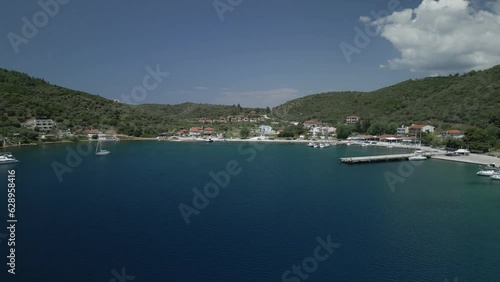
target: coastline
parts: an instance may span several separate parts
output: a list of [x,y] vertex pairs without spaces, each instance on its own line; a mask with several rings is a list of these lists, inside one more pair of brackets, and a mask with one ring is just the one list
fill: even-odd
[[[445,156],[446,151],[424,146],[413,146],[383,142],[379,142],[376,144],[372,144],[369,146],[386,147],[391,144],[393,147],[398,149],[421,150],[435,154],[431,158],[436,160],[458,162],[470,164],[484,165],[488,165],[493,163],[500,164],[500,157],[490,156],[486,155],[472,154],[472,153],[467,156]],[[246,139],[239,138],[227,139],[219,139],[217,138],[211,139],[215,142],[253,142],[266,143],[289,144],[307,144],[311,142],[326,143],[335,143],[338,145],[346,145],[349,141],[327,140],[318,140],[314,141],[310,140],[286,140],[280,139],[276,140],[262,139],[257,137]],[[150,138],[146,137],[119,136],[121,141],[146,141],[169,142],[208,142],[207,139],[187,137],[181,137],[177,139],[159,139],[155,137]],[[99,140],[89,139],[91,140],[69,141],[69,140],[49,142],[14,145],[2,146],[0,149],[14,148],[18,147],[51,144],[78,143],[79,142],[94,142]],[[353,146],[358,146],[362,143],[356,142],[351,142]],[[111,140],[106,142],[117,142]]]

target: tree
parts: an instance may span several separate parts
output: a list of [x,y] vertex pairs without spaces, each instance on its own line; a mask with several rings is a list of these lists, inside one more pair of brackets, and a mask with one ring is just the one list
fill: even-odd
[[355,123],[354,132],[361,133],[363,133],[362,126],[361,127],[361,122],[359,121]]
[[369,119],[365,119],[361,121],[361,132],[365,133],[368,132],[368,128],[369,129],[371,125],[371,121]]
[[369,127],[367,132],[372,135],[381,135],[387,132],[387,127],[385,123],[379,122],[375,122]]
[[244,139],[248,138],[250,135],[250,131],[247,127],[243,127],[240,131],[240,137]]
[[346,139],[351,135],[352,131],[352,130],[349,126],[343,125],[339,125],[337,128],[336,132],[338,140],[339,139]]
[[485,129],[475,127],[471,127],[466,129],[464,133],[464,137],[463,139],[464,143],[468,146],[470,150],[488,151],[492,146],[496,140],[491,136],[488,133]]

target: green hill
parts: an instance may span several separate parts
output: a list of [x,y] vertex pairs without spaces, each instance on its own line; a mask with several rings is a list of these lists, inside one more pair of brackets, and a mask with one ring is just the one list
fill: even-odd
[[[423,79],[411,80],[371,92],[335,92],[312,95],[290,101],[273,109],[272,116],[279,120],[298,121],[317,119],[325,122],[336,123],[342,122],[347,115],[357,115],[366,120],[406,124],[422,122],[435,124],[446,123],[470,125],[486,127],[490,124],[500,127],[500,65],[484,71],[473,71],[463,75],[452,75],[445,77],[431,77]],[[41,79],[31,77],[24,73],[0,69],[0,136],[22,131],[21,123],[31,117],[48,117],[57,122],[59,130],[69,128],[76,131],[92,128],[115,130],[119,133],[137,136],[155,136],[160,132],[175,131],[183,127],[199,125],[198,118],[205,117],[210,119],[246,113],[254,110],[259,114],[266,114],[266,109],[241,108],[235,105],[231,106],[187,103],[175,105],[159,105],[155,104],[137,105],[127,105],[98,96],[53,85]],[[216,129],[225,130],[232,130],[241,125],[215,124]]]
[[185,127],[197,124],[200,117],[205,117],[211,119],[217,119],[222,116],[235,115],[249,112],[254,110],[258,113],[265,113],[265,109],[242,108],[236,105],[232,106],[187,103],[175,105],[156,105],[152,104],[140,105],[129,105],[120,103],[98,96],[53,85],[48,83],[42,79],[34,78],[24,73],[0,69],[0,128],[0,135],[6,135],[10,132],[19,131],[22,122],[31,117],[47,117],[56,121],[60,129],[70,128],[76,131],[92,128],[107,129],[112,129],[120,133],[137,136],[156,136],[157,133],[177,130],[181,127]]
[[347,115],[357,115],[364,119],[376,120],[404,124],[423,122],[429,122],[439,124],[439,122],[475,125],[483,127],[489,123],[496,123],[500,116],[500,66],[483,71],[474,71],[461,75],[452,75],[445,77],[432,77],[415,80],[410,80],[388,87],[371,92],[331,92],[308,96],[290,101],[273,109],[273,116],[281,119],[303,121],[314,118],[322,121],[335,123],[343,121]]

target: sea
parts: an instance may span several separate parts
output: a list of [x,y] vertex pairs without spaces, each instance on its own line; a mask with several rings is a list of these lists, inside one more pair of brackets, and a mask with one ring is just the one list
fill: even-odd
[[[399,153],[404,151],[379,147],[339,146],[321,149],[308,147],[304,144],[278,144],[274,143],[121,141],[104,143],[104,148],[112,152],[106,156],[95,156],[95,143],[88,142],[13,148],[8,148],[21,163],[0,167],[0,281],[47,282],[85,281],[116,282],[204,281],[208,282],[239,281],[265,282],[270,281],[298,282],[303,281],[500,281],[500,182],[477,176],[478,166],[439,160],[388,162],[350,165],[339,163],[341,157]],[[8,175],[14,171],[14,195],[8,195]],[[15,198],[15,214],[10,218],[7,203]]]

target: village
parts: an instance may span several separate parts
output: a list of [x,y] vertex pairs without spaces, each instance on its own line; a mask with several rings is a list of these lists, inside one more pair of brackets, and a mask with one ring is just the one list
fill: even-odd
[[350,140],[360,142],[391,142],[405,144],[411,144],[427,142],[431,139],[443,142],[450,139],[459,140],[464,137],[464,131],[456,129],[441,130],[437,135],[435,126],[427,124],[413,124],[406,126],[399,126],[391,132],[381,132],[381,134],[368,134],[356,131],[362,121],[360,116],[352,115],[346,116],[344,120],[334,125],[313,119],[302,122],[296,121],[282,121],[263,115],[258,115],[256,111],[251,111],[247,114],[233,115],[215,118],[201,117],[196,121],[191,122],[194,126],[181,128],[167,132],[161,132],[154,136],[140,138],[117,133],[114,129],[87,128],[73,131],[68,128],[59,128],[55,121],[47,117],[27,119],[20,127],[31,130],[28,139],[20,133],[15,133],[10,136],[0,137],[1,146],[16,145],[26,143],[71,141],[86,140],[118,141],[122,139],[136,139],[145,140],[149,139],[178,141],[183,140],[197,141],[204,140],[246,139],[263,140],[286,140],[290,141],[297,140]]

